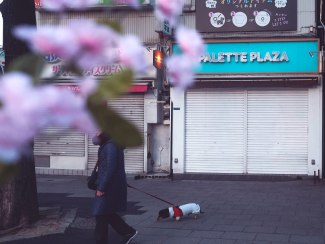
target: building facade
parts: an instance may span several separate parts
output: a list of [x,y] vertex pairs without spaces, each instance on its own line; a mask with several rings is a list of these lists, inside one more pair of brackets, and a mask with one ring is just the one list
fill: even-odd
[[[201,60],[201,65],[196,72],[196,84],[186,91],[180,93],[171,86],[172,130],[172,166],[174,173],[270,174],[281,175],[322,175],[322,92],[323,88],[321,44],[317,34],[318,1],[293,0],[289,1],[213,1],[198,1],[183,16],[184,24],[197,29],[202,35],[206,43],[205,53]],[[179,52],[175,43],[172,47],[174,53]]]
[[[152,5],[148,2],[144,2],[140,11],[134,11],[126,6],[120,5],[109,7],[99,4],[84,12],[67,12],[59,17],[55,14],[43,10],[41,1],[36,1],[37,26],[42,26],[47,24],[66,25],[74,20],[83,19],[109,20],[119,22],[124,34],[135,34],[142,40],[146,48],[147,62],[151,64],[146,73],[140,77],[135,77],[134,82],[128,93],[113,100],[108,100],[107,104],[137,127],[144,139],[144,144],[136,148],[125,148],[126,172],[132,174],[141,174],[149,172],[165,172],[169,165],[169,122],[162,117],[162,108],[166,101],[162,100],[161,92],[157,80],[156,68],[152,65],[154,49],[155,51],[160,38],[155,31],[159,25],[154,16]],[[34,139],[34,154],[37,174],[77,174],[86,175],[90,173],[97,160],[97,147],[92,144],[92,135],[85,134],[68,128],[51,127],[44,130]],[[54,85],[77,92],[80,88],[73,82],[74,76],[61,70],[60,59],[52,55],[46,57],[48,63],[47,68],[43,75],[43,80],[56,76]],[[118,64],[103,67],[95,67],[90,70],[84,70],[85,76],[91,76],[98,80],[123,70],[122,66]]]

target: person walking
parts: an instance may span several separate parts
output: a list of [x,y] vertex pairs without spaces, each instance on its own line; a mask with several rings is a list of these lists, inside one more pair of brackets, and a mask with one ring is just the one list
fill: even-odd
[[110,137],[102,132],[98,132],[93,138],[93,143],[100,146],[98,150],[98,169],[97,188],[94,201],[93,210],[93,214],[96,220],[95,233],[96,244],[108,244],[108,233],[109,225],[111,225],[114,230],[123,237],[123,243],[129,243],[139,232],[127,224],[117,212],[125,211],[127,206],[127,186],[124,162],[124,152],[122,148],[114,143]]

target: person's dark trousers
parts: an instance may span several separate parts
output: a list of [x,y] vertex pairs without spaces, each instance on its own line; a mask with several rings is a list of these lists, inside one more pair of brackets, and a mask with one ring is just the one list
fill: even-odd
[[114,230],[119,234],[123,236],[124,236],[135,231],[132,227],[127,224],[118,214],[114,213],[111,214],[101,215],[96,216],[95,236],[96,240],[96,244],[107,244],[108,242],[108,228],[110,224]]

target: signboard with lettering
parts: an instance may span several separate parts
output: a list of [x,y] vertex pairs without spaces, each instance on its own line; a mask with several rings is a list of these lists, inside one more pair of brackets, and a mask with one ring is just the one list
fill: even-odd
[[[129,5],[128,1],[124,0],[118,0],[114,1],[108,0],[97,0],[97,2],[98,3],[88,7],[103,7],[110,6],[108,7],[117,6],[124,6]],[[42,8],[42,0],[34,0],[35,4],[35,7],[38,9]],[[150,0],[142,0],[140,3],[143,5],[150,5],[152,4]],[[72,0],[74,1],[76,0]]]
[[164,22],[163,20],[162,26],[162,30],[165,35],[172,35],[173,29],[167,20],[165,20]]
[[[223,42],[207,43],[205,54],[201,56],[200,60],[201,66],[195,71],[199,74],[213,73],[226,74],[236,74],[240,73],[244,74],[251,73],[319,73],[319,55],[317,55],[319,47],[319,43],[317,39],[305,39],[303,40],[297,40],[293,41],[289,40],[267,41],[227,42]],[[173,45],[173,53],[179,53],[180,50],[178,45]]]
[[[64,70],[63,64],[63,60],[56,56],[52,54],[44,57],[47,64],[45,69],[42,74],[42,78],[51,78],[55,76],[62,79],[72,79],[77,76],[71,72]],[[90,76],[99,78],[104,76],[108,76],[122,71],[126,68],[122,64],[114,63],[114,64],[98,66],[92,67],[94,68],[84,69],[82,72],[84,76]],[[145,54],[148,66],[146,72],[142,74],[137,76],[136,78],[156,78],[156,70],[152,63],[153,57],[154,47],[146,47]]]
[[251,31],[297,31],[297,0],[196,0],[196,29],[200,32],[228,32]]

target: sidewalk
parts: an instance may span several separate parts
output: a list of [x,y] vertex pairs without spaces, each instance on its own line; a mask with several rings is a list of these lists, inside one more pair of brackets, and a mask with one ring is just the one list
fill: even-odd
[[[282,244],[286,243],[295,244],[325,244],[325,186],[324,181],[315,185],[312,179],[284,181],[214,181],[154,179],[145,179],[135,180],[129,176],[128,184],[179,205],[192,202],[199,203],[204,213],[197,219],[190,217],[184,217],[178,222],[171,219],[156,221],[158,210],[168,207],[168,204],[146,195],[133,189],[128,189],[128,210],[124,215],[128,223],[138,230],[139,234],[132,243],[145,244],[167,243],[172,244],[216,244],[220,243],[229,244]],[[7,244],[57,244],[68,243],[89,244],[94,243],[93,234],[94,220],[90,215],[90,209],[94,193],[86,188],[86,178],[81,176],[38,176],[37,180],[39,196],[39,204],[44,218],[35,224],[34,228],[12,235],[0,237],[0,242]],[[122,239],[111,229],[110,243],[118,244]],[[18,240],[13,240],[18,237],[25,238]],[[35,238],[30,238],[34,234]]]

